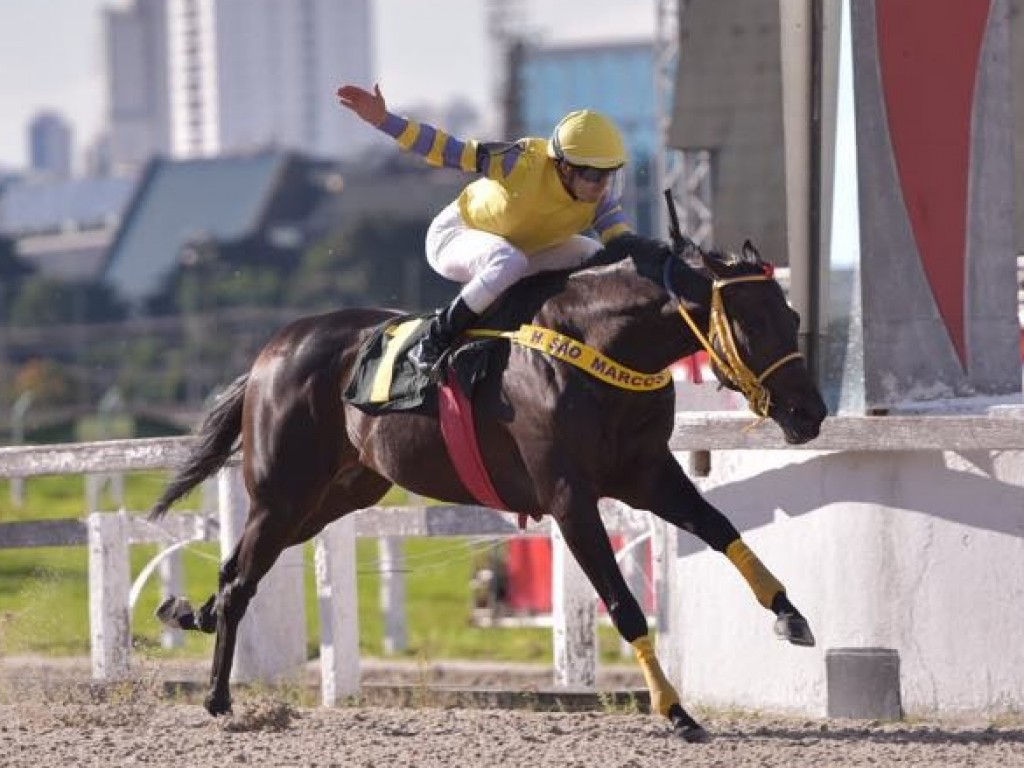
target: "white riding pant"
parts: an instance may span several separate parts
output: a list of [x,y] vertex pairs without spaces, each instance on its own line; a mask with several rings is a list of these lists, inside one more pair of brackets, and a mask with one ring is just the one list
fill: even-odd
[[507,289],[522,278],[539,272],[577,267],[603,247],[597,240],[581,235],[572,236],[566,241],[528,256],[503,237],[469,227],[461,217],[457,202],[453,202],[437,215],[429,227],[426,237],[426,255],[431,267],[442,276],[463,284],[460,295],[470,309],[479,315]]

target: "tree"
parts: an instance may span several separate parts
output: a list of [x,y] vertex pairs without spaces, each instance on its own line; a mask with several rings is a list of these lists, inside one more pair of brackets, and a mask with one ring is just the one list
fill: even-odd
[[14,396],[29,392],[33,393],[35,406],[63,404],[67,401],[74,389],[71,377],[59,362],[48,359],[33,359],[28,361],[18,370],[14,383]]
[[10,309],[9,318],[12,325],[27,327],[63,324],[109,322],[121,320],[125,317],[125,307],[113,290],[106,284],[95,282],[67,282],[34,274],[23,281]]
[[433,281],[424,256],[424,240],[428,222],[382,216],[372,216],[353,220],[344,227],[308,250],[291,282],[288,295],[289,304],[313,310],[324,310],[348,305],[397,307],[413,310],[434,304],[434,284],[442,280]]
[[33,268],[16,255],[13,241],[0,235],[0,321],[7,322],[10,317],[10,311],[14,298],[18,294],[25,279],[33,274]]

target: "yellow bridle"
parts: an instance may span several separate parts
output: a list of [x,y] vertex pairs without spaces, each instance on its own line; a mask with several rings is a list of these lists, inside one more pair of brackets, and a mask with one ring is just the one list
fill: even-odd
[[[787,363],[803,358],[802,354],[796,351],[785,355],[762,371],[760,375],[754,374],[743,361],[738,351],[721,294],[723,288],[736,283],[766,281],[771,279],[765,274],[713,279],[708,336],[702,333],[690,314],[677,298],[678,311],[707,352],[717,368],[742,392],[754,413],[763,418],[768,416],[771,404],[771,396],[764,383],[769,377]],[[717,353],[714,347],[715,340],[720,340],[722,355]]]

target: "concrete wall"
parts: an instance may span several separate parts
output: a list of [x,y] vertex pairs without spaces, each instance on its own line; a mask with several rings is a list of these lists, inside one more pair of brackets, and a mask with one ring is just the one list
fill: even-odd
[[1015,153],[1014,173],[1016,197],[1015,220],[1015,249],[1017,254],[1024,254],[1024,0],[1009,0],[1010,37],[1011,53],[1011,83],[1013,94],[1013,114]]
[[1019,329],[1016,307],[1013,236],[1011,75],[1006,1],[975,3],[964,0],[942,0],[942,4],[888,4],[867,0],[850,5],[857,130],[864,391],[866,407],[881,409],[930,400],[1019,394],[1020,390]]
[[710,498],[738,527],[751,547],[784,583],[793,601],[809,619],[819,644],[813,649],[791,647],[772,636],[772,615],[759,606],[730,562],[687,534],[680,532],[670,564],[669,592],[671,624],[663,629],[660,648],[685,702],[797,712],[815,716],[827,713],[825,654],[829,648],[885,647],[899,651],[903,708],[907,714],[998,713],[1024,709],[1024,473],[1024,452],[863,452],[736,452],[713,453],[711,476],[700,482]]

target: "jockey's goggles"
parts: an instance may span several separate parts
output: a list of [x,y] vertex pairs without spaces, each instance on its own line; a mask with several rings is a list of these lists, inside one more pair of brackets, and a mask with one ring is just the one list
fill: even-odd
[[587,166],[578,166],[570,163],[569,166],[575,175],[586,182],[593,183],[601,182],[619,170],[621,166],[613,168],[599,168]]

